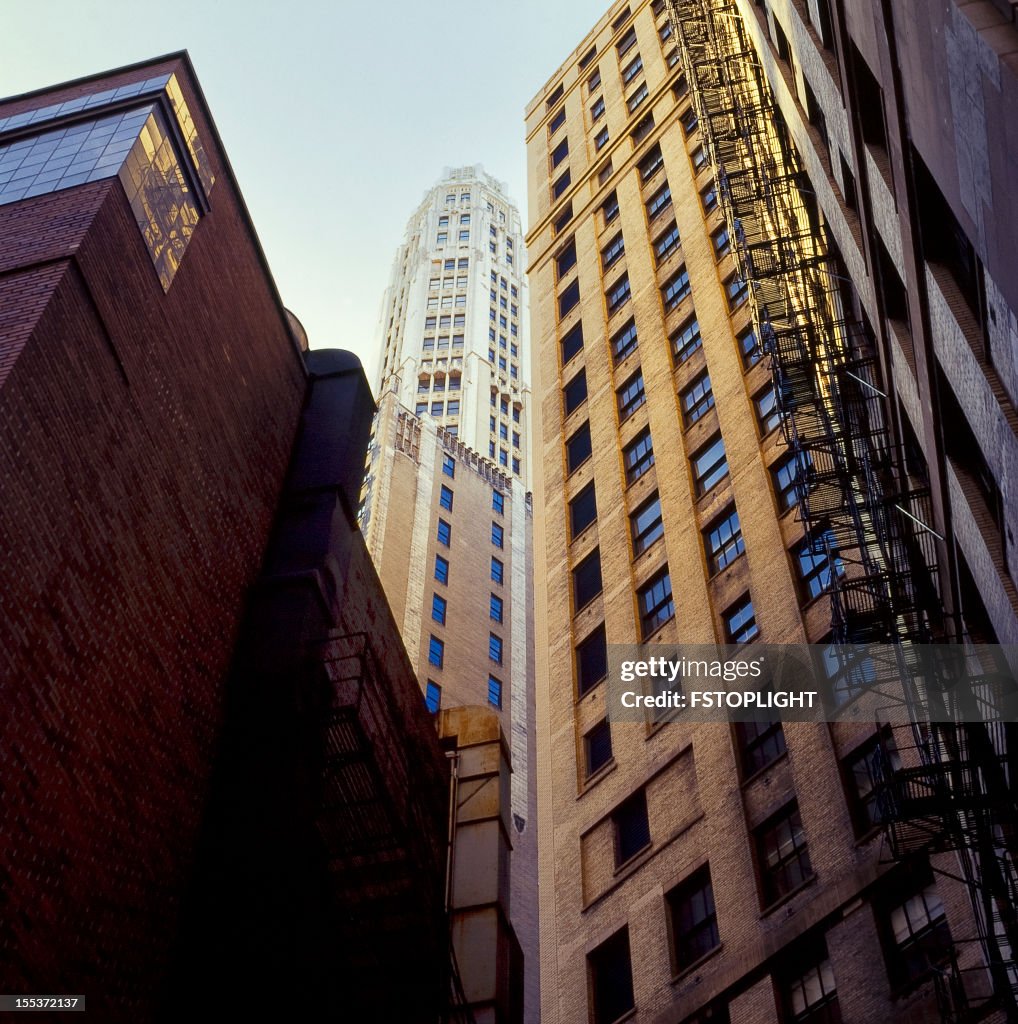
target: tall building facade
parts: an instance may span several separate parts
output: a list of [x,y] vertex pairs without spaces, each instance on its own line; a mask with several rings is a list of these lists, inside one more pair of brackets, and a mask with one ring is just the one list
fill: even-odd
[[525,246],[519,215],[502,185],[477,166],[447,170],[411,217],[383,301],[377,412],[369,455],[361,515],[362,528],[430,710],[478,704],[495,710],[509,747],[511,768],[511,919],[527,960],[527,1020],[537,1019],[536,791],[533,734],[534,641],[532,563],[530,348]]
[[[613,722],[605,715],[608,643],[884,643],[1013,637],[1014,603],[1008,595],[1006,470],[1014,439],[1006,381],[1011,373],[1014,275],[986,233],[988,196],[1010,217],[1005,178],[1017,162],[1003,131],[1015,81],[1004,60],[1014,32],[993,10],[941,4],[939,37],[918,10],[892,17],[888,5],[762,2],[615,3],[527,107],[530,266],[535,354],[535,432],[543,441],[535,473],[537,640],[544,1020],[798,1021],[808,1019],[961,1019],[972,1011],[1003,1020],[1013,1003],[1007,903],[1011,855],[996,838],[986,875],[1004,876],[988,898],[958,845],[943,839],[905,850],[873,794],[888,758],[935,778],[925,751],[875,725],[769,723],[757,727]],[[976,147],[935,134],[933,94],[968,111],[966,130],[985,135]],[[931,155],[892,171],[907,139]],[[995,760],[1007,751],[1003,734],[975,738]],[[1014,805],[1005,784],[993,795],[1005,825]],[[943,510],[983,495],[974,513]],[[930,137],[904,129],[910,109]],[[894,315],[881,304],[879,282],[888,282]],[[915,234],[920,223],[931,246],[924,257]]]

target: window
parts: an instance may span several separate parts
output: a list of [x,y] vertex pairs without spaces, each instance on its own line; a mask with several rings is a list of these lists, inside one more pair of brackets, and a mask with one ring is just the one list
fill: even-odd
[[446,243],[448,239],[448,235],[447,232],[439,232],[437,235],[436,245],[442,245]]
[[492,675],[489,674],[488,681],[488,702],[497,709],[501,709],[502,705],[502,681]]
[[606,295],[606,301],[609,316],[614,315],[629,299],[631,294],[631,290],[628,273],[624,273],[609,289]]
[[581,369],[565,386],[563,390],[564,413],[567,417],[586,400],[588,392],[585,369]]
[[611,222],[619,214],[619,205],[616,192],[613,191],[602,204],[601,211],[605,226]]
[[[804,539],[794,552],[794,558],[800,581],[802,597],[809,602],[830,589],[833,581],[831,561],[829,553],[834,551],[835,538],[832,532],[829,528]],[[834,554],[834,573],[840,578],[844,573],[844,564],[838,556]]]
[[596,498],[594,484],[592,481],[572,499],[569,504],[570,538],[574,539],[595,521],[597,515]]
[[560,83],[552,92],[548,97],[546,101],[546,109],[549,110],[562,98],[564,91],[564,84]]
[[647,182],[657,171],[663,164],[663,156],[659,145],[655,145],[640,161],[638,165],[642,182]]
[[667,259],[671,254],[677,250],[680,244],[680,234],[674,219],[657,238],[653,244],[656,262],[659,265]]
[[428,406],[427,401],[422,403],[417,403],[415,410],[415,415],[420,416],[427,412]]
[[441,687],[431,680],[428,680],[426,686],[425,702],[427,708],[430,713],[435,714],[440,710],[441,702]]
[[638,556],[648,549],[656,540],[663,536],[663,524],[659,497],[656,493],[630,516],[630,527],[633,545],[634,556]]
[[504,579],[504,564],[497,558],[493,556],[491,559],[491,571],[490,573],[492,581],[501,585]]
[[707,492],[728,475],[728,467],[725,449],[722,437],[718,434],[702,448],[694,454],[691,460],[693,470],[696,493],[699,497]]
[[654,120],[653,113],[649,112],[640,120],[630,134],[635,145],[641,143],[650,133],[653,129],[655,124]]
[[661,43],[664,44],[667,40],[671,38],[673,30],[670,22],[666,21],[659,29],[659,38]]
[[670,339],[676,365],[680,365],[686,361],[697,351],[702,347],[702,338],[697,318],[692,316],[674,332]]
[[930,881],[923,888],[918,889],[902,903],[892,903],[886,912],[884,923],[885,941],[885,955],[890,980],[893,986],[901,986],[918,980],[925,976],[933,965],[943,962],[950,955],[951,937],[943,905],[938,895],[935,884]]
[[598,186],[603,185],[610,177],[613,172],[613,168],[611,159],[606,160],[598,170]]
[[759,634],[759,628],[756,622],[754,608],[750,598],[747,594],[724,614],[724,622],[727,641],[733,644],[743,644],[754,640]]
[[573,215],[572,206],[571,202],[566,204],[562,211],[554,223],[554,232],[556,236],[562,232],[568,225]]
[[651,841],[645,791],[640,789],[620,804],[611,815],[615,834],[615,864],[616,868],[626,863],[650,845]]
[[563,365],[567,364],[576,354],[582,350],[583,346],[582,322],[577,322],[563,337],[560,342],[562,362]]
[[565,465],[569,473],[575,473],[590,457],[592,450],[590,439],[590,423],[587,422],[573,435],[565,443]]
[[722,225],[711,234],[712,243],[716,259],[719,259],[731,251],[731,241],[727,225]]
[[674,617],[674,607],[669,573],[666,569],[640,588],[637,594],[641,631],[641,639],[646,640],[665,623]]
[[502,623],[503,617],[504,604],[503,599],[494,594],[490,594],[489,607],[489,618],[497,623]]
[[627,100],[627,107],[629,112],[632,113],[639,107],[649,94],[649,90],[646,82],[642,82],[638,88]]
[[620,421],[624,421],[634,414],[645,402],[645,391],[642,370],[637,370],[617,392],[617,401]]
[[680,120],[684,133],[687,138],[697,129],[698,123],[698,116],[695,108],[691,106],[684,113],[680,115]]
[[749,327],[738,334],[737,342],[745,371],[751,368],[762,358],[762,353],[758,344],[753,328]]
[[606,126],[599,131],[594,140],[596,150],[599,151],[609,142],[609,131]]
[[469,232],[469,228],[465,230],[460,230],[459,233],[458,238],[460,242],[468,242],[470,233]]
[[703,531],[703,541],[710,575],[716,574],[732,563],[745,549],[738,514],[734,505],[731,505]]
[[702,145],[696,147],[690,157],[692,163],[694,174],[698,174],[708,163],[708,159],[705,151]]
[[625,67],[622,72],[622,82],[623,86],[628,85],[643,69],[643,59],[638,53]]
[[623,460],[627,486],[631,485],[654,465],[654,456],[650,428],[646,427],[623,451]]
[[568,168],[554,183],[552,187],[553,198],[557,199],[566,191],[571,181],[571,176]]
[[772,480],[780,512],[784,512],[792,508],[799,503],[804,476],[802,462],[807,456],[798,456],[794,453],[789,453],[771,467]]
[[503,493],[496,490],[492,491],[492,510],[499,515],[504,515],[504,501],[505,497]]
[[451,540],[451,525],[444,520],[438,519],[437,538],[438,542],[448,547]]
[[431,634],[429,645],[429,663],[434,666],[439,668],[443,667],[444,659],[444,645],[443,641]]
[[591,120],[596,121],[605,114],[605,103],[603,97],[599,97],[590,108]]
[[504,528],[499,524],[492,521],[491,528],[491,538],[492,544],[501,549],[504,545]]
[[578,66],[580,70],[585,69],[593,60],[597,52],[597,48],[596,45],[589,50],[579,62]]
[[501,638],[492,632],[489,636],[489,659],[497,664],[502,664],[503,654],[503,642]]
[[797,804],[793,801],[762,825],[755,830],[754,835],[761,886],[762,903],[766,907],[796,889],[813,875],[805,837]]
[[772,383],[754,396],[753,400],[760,436],[764,437],[779,426],[781,421],[781,416],[777,407],[775,390]]
[[791,1024],[800,1024],[807,1021],[811,1024],[840,1024],[841,1019],[833,970],[829,961],[826,943],[822,940],[810,940],[809,948],[797,948],[787,962],[776,973],[777,984],[784,1013],[783,1019]]
[[717,207],[718,203],[716,184],[713,182],[701,192],[701,202],[705,213],[709,214]]
[[638,346],[638,340],[635,320],[630,319],[611,339],[610,343],[614,365],[617,365],[635,351]]
[[580,292],[578,279],[574,279],[559,296],[558,302],[559,314],[559,319],[564,319],[579,302],[580,296]]
[[549,137],[553,136],[557,131],[565,123],[566,117],[566,113],[564,107],[550,120],[548,128]]
[[745,303],[748,298],[748,286],[744,280],[738,275],[734,275],[726,281],[724,286],[728,299],[730,309],[736,309]]
[[574,611],[577,612],[583,608],[602,591],[602,580],[600,556],[599,549],[595,548],[593,552],[577,565],[572,572]]
[[678,272],[669,279],[661,290],[665,312],[669,313],[678,307],[691,293],[688,273],[684,265]]
[[607,676],[607,651],[604,625],[601,624],[587,637],[576,646],[575,657],[578,696],[582,697]]
[[586,956],[590,996],[592,1003],[592,1024],[612,1024],[635,1007],[633,987],[628,928],[624,927]]
[[585,775],[588,779],[610,762],[613,756],[610,725],[607,719],[603,719],[584,735],[583,740],[585,771]]
[[432,619],[442,625],[446,624],[447,600],[437,594],[433,594],[432,611]]
[[443,474],[453,479],[455,475],[455,459],[450,455],[447,454],[443,456]]
[[618,56],[620,59],[635,45],[637,40],[636,35],[635,26],[631,26],[630,28],[623,36],[616,45]]
[[878,785],[881,779],[900,769],[901,763],[890,730],[873,736],[854,751],[843,761],[843,774],[846,786],[849,807],[856,835],[862,837],[884,823],[885,811],[879,796]]
[[704,865],[665,896],[670,918],[674,965],[676,971],[684,970],[718,947],[720,941],[709,867]]
[[601,77],[599,69],[596,68],[588,78],[587,84],[588,88],[588,93],[592,94],[596,89],[600,87],[601,81]]
[[439,555],[436,555],[435,562],[434,576],[437,581],[444,584],[448,584],[449,564],[448,560]]
[[782,724],[780,720],[774,721],[750,721],[734,723],[735,737],[742,778],[747,779],[755,775],[774,762],[785,752],[786,747]]
[[552,168],[556,167],[567,157],[569,150],[567,137],[559,143],[551,153],[551,164]]
[[704,370],[684,389],[680,393],[680,402],[684,423],[687,428],[702,418],[714,405],[714,398],[708,371]]
[[606,271],[619,260],[624,253],[625,249],[623,236],[620,231],[601,251],[602,270]]

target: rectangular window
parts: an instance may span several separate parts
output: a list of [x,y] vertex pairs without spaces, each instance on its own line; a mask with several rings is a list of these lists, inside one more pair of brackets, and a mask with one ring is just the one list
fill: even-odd
[[704,370],[684,389],[680,393],[680,402],[684,424],[687,428],[701,419],[714,405],[714,398],[708,371]]
[[843,762],[843,772],[849,807],[856,835],[861,838],[884,824],[884,812],[878,797],[878,785],[881,779],[901,768],[901,762],[892,736],[889,730],[873,736],[854,751]]
[[642,370],[637,370],[617,392],[617,400],[620,422],[624,421],[636,412],[644,403],[646,398]]
[[564,107],[549,121],[548,131],[549,137],[553,136],[565,122],[566,118],[566,113]]
[[588,987],[592,1004],[591,1024],[612,1024],[635,1008],[628,928],[624,927],[587,955]]
[[596,150],[599,151],[609,142],[609,131],[606,126],[599,131],[594,140]]
[[704,865],[666,895],[671,927],[673,954],[673,966],[676,972],[684,970],[718,947],[720,940],[709,867]]
[[587,79],[588,94],[592,94],[600,87],[601,81],[601,77],[599,69],[596,68]]
[[663,165],[663,157],[660,145],[656,145],[640,160],[638,165],[642,182],[647,182]]
[[755,619],[755,611],[750,597],[746,595],[724,613],[724,622],[727,642],[738,645],[750,642],[758,636],[760,631]]
[[708,214],[717,208],[718,200],[716,184],[713,182],[701,192],[701,202],[704,212]]
[[639,556],[663,535],[663,523],[659,497],[656,493],[630,516],[630,527],[632,539],[634,556]]
[[443,474],[453,479],[455,475],[455,459],[450,455],[447,454],[443,456]]
[[444,485],[442,485],[440,495],[440,506],[444,509],[451,511],[453,507],[453,503],[454,495],[452,490]]
[[441,702],[441,687],[431,680],[428,680],[426,686],[425,702],[427,708],[430,713],[435,714],[440,710]]
[[785,753],[786,745],[781,720],[774,721],[751,721],[734,723],[735,738],[742,780],[756,775],[774,762]]
[[597,52],[597,48],[595,44],[590,49],[578,63],[578,68],[582,70],[589,66],[595,57]]
[[734,275],[726,281],[724,286],[728,299],[730,309],[735,310],[745,303],[748,299],[748,286],[744,280],[738,275]]
[[577,322],[566,334],[560,341],[562,364],[565,365],[578,353],[583,349],[583,341],[582,322]]
[[504,564],[497,558],[491,557],[491,571],[490,573],[492,581],[498,584],[503,584],[504,578]]
[[681,325],[671,336],[670,340],[676,365],[681,365],[702,347],[702,338],[697,318],[694,316]]
[[702,448],[695,453],[691,459],[693,471],[696,494],[701,496],[709,491],[729,474],[725,449],[722,437],[718,434]]
[[670,576],[666,569],[654,577],[637,592],[641,631],[641,639],[646,640],[668,621],[675,617]]
[[599,549],[595,548],[593,552],[579,563],[572,571],[572,575],[574,606],[574,613],[582,609],[602,591],[602,580],[600,556]]
[[442,668],[444,661],[444,645],[443,641],[431,634],[429,645],[429,663],[436,667]]
[[596,520],[597,512],[594,483],[592,481],[572,499],[569,504],[570,538],[574,539]]
[[439,555],[436,555],[435,562],[434,576],[437,581],[444,584],[448,584],[449,566],[449,561]]
[[638,74],[642,71],[643,67],[642,58],[638,53],[635,58],[630,62],[622,72],[623,85],[627,85],[635,79]]
[[673,33],[671,22],[667,21],[659,28],[659,38],[662,45],[670,39]]
[[647,201],[647,219],[652,220],[660,213],[672,205],[672,192],[671,187],[666,181]]
[[564,290],[559,296],[558,301],[559,320],[565,318],[579,302],[580,296],[580,292],[578,279],[574,279]]
[[738,335],[737,341],[744,369],[748,370],[757,364],[762,357],[762,353],[758,345],[754,330],[751,325]]
[[504,604],[503,599],[494,594],[490,594],[489,607],[489,618],[498,623],[502,623],[503,617]]
[[626,863],[649,846],[651,839],[645,792],[641,788],[620,804],[611,815],[615,834],[615,863],[616,869]]
[[496,514],[503,515],[504,513],[504,503],[505,497],[503,493],[496,490],[492,492],[492,509]]
[[883,919],[883,930],[885,934],[885,957],[891,984],[897,987],[919,980],[929,974],[932,967],[949,959],[951,948],[951,936],[944,908],[932,880],[924,888],[918,889],[903,902],[892,902]]
[[642,82],[638,88],[627,100],[627,107],[630,115],[639,107],[649,94],[649,90],[646,82]]
[[627,486],[631,485],[654,465],[654,456],[650,428],[646,427],[637,436],[623,451],[623,459]]
[[668,280],[661,290],[665,313],[673,312],[691,293],[688,273],[684,265],[679,271]]
[[558,199],[566,190],[570,186],[571,178],[570,170],[568,169],[553,183],[552,190],[553,199]]
[[603,97],[599,97],[590,108],[591,120],[596,121],[605,114],[605,103]]
[[731,505],[703,531],[703,541],[710,575],[716,574],[731,564],[745,549],[738,514],[735,505]]
[[631,26],[627,32],[622,37],[616,45],[618,56],[620,59],[635,45],[637,40],[635,26]]
[[620,231],[601,251],[602,270],[606,271],[618,261],[624,253],[625,249],[623,236]]
[[693,152],[690,157],[692,163],[694,174],[698,174],[708,163],[708,159],[703,146],[698,146]]
[[753,397],[754,406],[760,435],[764,437],[779,426],[781,421],[781,416],[777,407],[776,396],[773,384],[770,384]]
[[588,779],[610,762],[613,757],[610,726],[607,719],[603,719],[583,736],[585,775]]
[[698,128],[698,116],[695,108],[691,106],[685,112],[680,115],[680,121],[684,133],[687,138]]
[[629,299],[631,295],[631,290],[628,273],[624,273],[610,288],[606,295],[606,303],[609,316],[614,315]]
[[438,519],[437,538],[438,542],[448,547],[451,540],[451,525],[443,519]]
[[619,215],[619,205],[616,192],[613,191],[607,198],[602,205],[601,210],[605,227]]
[[491,540],[494,545],[499,548],[503,548],[504,538],[504,528],[499,524],[492,521],[491,528]]
[[571,202],[566,204],[562,211],[554,223],[554,233],[556,236],[562,232],[567,227],[573,216],[572,206]]
[[606,161],[604,162],[598,171],[598,186],[603,185],[611,176],[613,169],[611,158]]
[[655,125],[653,113],[649,112],[640,120],[630,134],[635,145],[639,145],[651,132]]
[[793,801],[753,832],[760,875],[762,904],[766,907],[796,889],[812,876],[812,869],[809,858],[806,839],[797,804]]
[[840,1024],[841,1019],[833,970],[829,961],[826,944],[822,939],[810,941],[808,947],[796,947],[791,950],[787,961],[774,973],[784,1014],[782,1019],[794,1024],[805,1022],[812,1024]]
[[797,505],[800,501],[805,475],[802,461],[809,456],[803,455],[797,457],[795,453],[789,453],[772,466],[770,471],[780,514]]
[[712,243],[716,259],[719,259],[731,251],[731,242],[728,230],[727,225],[723,225],[716,230],[711,234]]
[[604,625],[601,624],[587,637],[576,646],[575,657],[578,696],[582,697],[607,676],[607,651]]
[[635,320],[631,319],[611,338],[610,343],[614,365],[617,365],[634,352],[638,346],[638,340]]
[[546,110],[550,110],[562,97],[564,93],[564,84],[560,83],[546,99]]
[[442,625],[446,624],[447,600],[437,594],[433,594],[432,611],[432,619]]
[[497,709],[502,709],[502,681],[492,675],[489,674],[488,681],[488,703]]
[[[830,590],[833,581],[831,559],[835,542],[833,532],[828,528],[804,539],[794,552],[794,559],[799,577],[802,596],[807,602]],[[833,553],[834,573],[839,578],[845,574],[844,563],[837,555]]]
[[503,642],[501,638],[492,632],[489,636],[489,659],[495,663],[501,665],[503,658]]
[[551,153],[551,164],[552,168],[557,167],[568,155],[569,149],[567,137],[559,143]]
[[677,250],[680,244],[680,234],[676,223],[674,219],[653,242],[656,263],[659,265],[663,262]]

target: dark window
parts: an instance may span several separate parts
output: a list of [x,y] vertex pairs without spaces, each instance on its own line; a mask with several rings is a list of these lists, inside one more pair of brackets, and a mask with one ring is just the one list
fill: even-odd
[[745,281],[739,275],[734,275],[725,282],[725,289],[728,299],[730,309],[736,309],[745,303],[748,298],[748,287]]
[[775,975],[784,1014],[782,1019],[790,1024],[840,1024],[841,1018],[833,970],[829,961],[826,943],[822,940],[811,939],[806,946],[794,948],[785,963],[776,970]]
[[585,422],[566,442],[567,467],[568,473],[572,473],[590,457],[592,450],[589,422]]
[[654,456],[650,428],[646,426],[623,451],[623,459],[627,486],[632,484],[654,465]]
[[830,589],[833,580],[832,573],[831,557],[833,553],[834,573],[840,578],[844,573],[844,565],[841,559],[834,553],[834,534],[829,528],[806,538],[795,550],[794,556],[799,576],[803,598],[808,601],[814,599]]
[[585,735],[583,739],[585,767],[585,774],[588,778],[610,762],[613,757],[610,726],[607,719],[603,719],[589,731]]
[[583,608],[602,591],[602,580],[599,548],[595,550],[572,570],[574,609],[578,611]]
[[710,213],[718,206],[718,198],[715,183],[712,183],[701,192],[701,201],[703,208],[706,213]]
[[697,495],[703,495],[728,475],[728,466],[723,439],[719,434],[693,455],[691,462],[693,470],[695,487]]
[[565,123],[566,117],[566,113],[564,107],[549,121],[549,137],[555,134],[560,127]]
[[593,60],[597,52],[597,48],[596,45],[589,50],[579,62],[578,66],[580,70],[585,69]]
[[502,705],[502,690],[503,686],[502,681],[492,675],[489,675],[488,682],[488,702],[497,709],[501,709]]
[[643,68],[642,57],[638,54],[626,67],[622,73],[623,84],[627,85],[638,75]]
[[451,524],[439,518],[437,529],[437,539],[439,543],[449,547],[451,540]]
[[491,540],[492,544],[501,549],[504,545],[504,528],[499,524],[492,521],[491,528]]
[[680,971],[690,966],[718,946],[720,941],[709,867],[704,865],[667,895],[666,900],[669,907],[675,970]]
[[666,182],[647,202],[646,206],[647,210],[648,219],[652,220],[672,204],[672,197],[669,184]]
[[698,116],[695,108],[691,106],[684,113],[680,115],[680,120],[685,136],[688,137],[697,129],[698,123]]
[[702,338],[697,318],[693,316],[681,325],[671,336],[670,340],[675,361],[677,365],[681,365],[702,347]]
[[566,334],[560,341],[562,364],[564,365],[570,361],[574,356],[582,350],[583,346],[583,341],[582,322],[577,322]]
[[758,636],[760,631],[755,619],[755,611],[750,597],[747,595],[724,613],[724,620],[727,642],[734,644],[741,644],[750,642]]
[[554,183],[552,187],[553,198],[557,199],[564,193],[570,184],[571,180],[571,175],[568,168]]
[[803,482],[802,461],[809,456],[798,456],[794,453],[789,453],[771,467],[771,474],[780,512],[787,511],[799,503]]
[[637,370],[617,392],[617,399],[620,421],[624,421],[634,414],[644,403],[646,398],[643,379],[641,370]]
[[603,97],[599,97],[590,108],[592,122],[597,120],[605,113],[605,103]]
[[504,502],[505,498],[504,494],[498,491],[492,491],[492,510],[500,515],[504,514]]
[[646,82],[642,82],[633,95],[627,99],[627,106],[629,113],[633,113],[642,103],[646,99],[649,94],[649,89]]
[[429,663],[434,666],[441,668],[444,662],[444,645],[443,641],[431,634],[429,645]]
[[615,836],[615,864],[618,868],[650,845],[651,840],[645,792],[641,788],[620,804],[612,814]]
[[625,249],[623,236],[620,231],[602,250],[601,255],[603,271],[609,269],[624,253]]
[[674,606],[670,578],[667,568],[640,588],[637,595],[641,629],[641,638],[645,640],[666,622],[674,617]]
[[575,653],[578,696],[582,696],[605,678],[607,673],[607,651],[604,625],[601,624],[587,637],[576,646]]
[[605,225],[611,222],[619,213],[619,205],[616,192],[613,191],[607,198],[602,205],[601,210]]
[[646,550],[658,539],[663,535],[663,526],[660,502],[658,495],[654,494],[651,498],[639,507],[630,517],[630,524],[634,556],[638,556]]
[[649,180],[663,164],[663,156],[659,145],[656,145],[640,160],[638,165],[642,181],[645,182]]
[[731,505],[703,531],[704,548],[706,553],[709,573],[713,575],[730,565],[745,549],[738,514],[735,505]]
[[781,421],[781,415],[777,407],[776,396],[773,384],[769,385],[755,395],[753,399],[759,430],[762,437],[768,434],[779,426]]
[[621,27],[630,16],[631,10],[628,5],[615,19],[612,23],[612,32],[614,32],[621,28]]
[[546,99],[546,109],[549,110],[562,98],[564,91],[564,84],[560,83]]
[[932,967],[947,959],[951,950],[951,936],[943,905],[928,872],[924,872],[909,898],[901,900],[900,888],[885,902],[886,909],[881,916],[884,935],[885,956],[890,982],[895,986],[902,986],[918,980],[927,975]]
[[614,365],[617,365],[635,351],[638,346],[638,340],[635,320],[630,319],[611,339],[610,343]]
[[552,167],[554,168],[566,158],[569,152],[568,139],[566,138],[559,143],[552,152],[551,157]]
[[863,836],[885,823],[885,812],[878,788],[878,783],[902,766],[890,731],[876,734],[851,753],[843,762],[843,770],[846,786],[849,806],[857,836]]
[[446,559],[436,554],[435,563],[434,576],[437,581],[444,584],[448,584],[449,563]]
[[601,77],[599,69],[596,68],[589,77],[587,83],[589,93],[593,93],[601,84]]
[[494,594],[489,594],[489,618],[498,623],[502,623],[503,619],[504,605],[503,599]]
[[666,313],[670,312],[677,308],[691,293],[688,273],[684,265],[676,274],[672,276],[661,290],[664,307]]
[[578,279],[571,282],[559,296],[558,302],[559,314],[560,319],[564,318],[579,302],[580,296],[580,292]]
[[443,455],[443,473],[453,479],[455,475],[455,459],[450,455]]
[[656,261],[658,265],[670,256],[680,245],[680,234],[676,222],[672,221],[670,225],[654,240],[653,245]]
[[441,687],[431,680],[428,680],[426,686],[425,704],[430,713],[435,714],[439,711],[441,704]]
[[440,495],[440,506],[444,509],[451,511],[453,507],[454,492],[446,486],[442,484]]
[[690,157],[695,175],[706,166],[708,162],[707,156],[703,146],[698,146],[693,152]]
[[863,137],[866,143],[887,150],[887,135],[884,111],[884,98],[883,91],[868,64],[853,42],[849,41],[849,50],[854,73],[854,81],[856,97],[855,111],[859,120]]
[[797,804],[793,801],[753,832],[759,867],[763,905],[767,906],[794,890],[812,875],[806,840]]
[[592,1006],[592,1024],[612,1024],[635,1007],[628,930],[623,928],[589,954],[587,960]]
[[592,481],[569,502],[570,535],[573,540],[596,520],[597,513],[595,487]]
[[503,647],[503,643],[501,638],[492,632],[489,636],[489,659],[497,664],[502,664]]
[[582,404],[587,399],[587,382],[584,368],[563,387],[564,411],[567,416]]
[[749,721],[734,723],[735,734],[742,776],[744,780],[756,774],[778,759],[785,752],[786,747],[782,724],[780,721]]
[[714,399],[709,374],[705,369],[685,388],[680,393],[680,402],[684,423],[687,428],[703,417],[714,405]]
[[437,622],[444,625],[446,623],[447,607],[447,601],[437,594],[433,594],[432,615],[432,619]]
[[752,327],[748,327],[738,335],[737,341],[744,369],[748,370],[757,364],[762,357],[762,353],[756,339],[755,333]]
[[[617,44],[617,49],[619,58],[623,57],[637,42],[635,27],[631,26],[629,30],[622,37]],[[625,14],[628,16],[628,9]]]
[[727,226],[723,225],[712,233],[711,238],[716,258],[720,258],[726,254],[731,250],[731,241]]
[[564,230],[571,220],[573,215],[572,204],[571,201],[564,206],[562,211],[553,223],[554,233],[557,236]]
[[629,299],[631,295],[631,290],[628,273],[624,273],[609,289],[606,295],[606,302],[609,316],[614,315]]
[[558,278],[561,279],[576,263],[576,248],[574,239],[570,239],[560,251],[556,257],[556,265]]
[[609,131],[607,127],[603,127],[597,134],[594,139],[595,145],[595,149],[598,151],[604,147],[609,141]]

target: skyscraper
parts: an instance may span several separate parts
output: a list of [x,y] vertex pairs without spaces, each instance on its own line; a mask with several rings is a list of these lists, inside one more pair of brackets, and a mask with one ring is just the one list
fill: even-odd
[[529,490],[531,397],[526,257],[519,215],[501,184],[476,166],[447,170],[411,217],[383,300],[378,384],[379,402],[366,476],[360,523],[421,685],[423,698],[432,710],[459,705],[485,705],[496,709],[511,755],[512,921],[528,962],[528,1020],[537,1013],[537,935],[533,697],[532,510]]
[[[655,2],[614,4],[528,106],[529,257],[534,306],[536,430],[544,453],[535,473],[537,637],[542,849],[543,1008],[545,1021],[677,1020],[932,1019],[936,1006],[989,1013],[1010,1006],[1006,929],[1009,858],[991,838],[993,872],[1006,880],[988,896],[986,919],[958,877],[980,890],[957,842],[939,837],[906,850],[891,827],[892,865],[879,826],[893,826],[873,795],[880,760],[899,757],[926,780],[945,777],[926,751],[867,725],[622,723],[607,718],[608,643],[833,643],[867,639],[897,646],[935,639],[1013,637],[1004,561],[991,557],[1011,509],[986,465],[1012,451],[1013,434],[986,428],[1011,407],[998,381],[1011,372],[1000,326],[1014,315],[997,307],[1016,281],[999,262],[986,330],[1002,370],[975,374],[971,344],[941,341],[941,362],[966,363],[960,403],[935,385],[956,432],[948,476],[987,478],[980,541],[964,509],[940,519],[924,462],[943,462],[945,440],[929,411],[932,362],[912,343],[894,354],[905,316],[956,339],[968,323],[963,306],[918,281],[893,286],[906,239],[924,222],[927,279],[975,281],[996,256],[981,234],[965,246],[965,198],[953,200],[941,137],[921,140],[934,155],[890,171],[909,132],[882,136],[884,96],[855,54],[895,35],[888,4],[810,4],[812,24],[793,3]],[[999,58],[1013,30],[999,21],[988,35],[947,2],[948,46],[912,31],[900,43],[910,59],[885,59],[888,109],[931,123],[921,98],[933,81],[959,104],[975,94],[957,47],[977,53],[998,93],[1010,95],[1014,79]],[[975,195],[1003,197],[1015,154],[984,131]],[[985,605],[959,560],[963,547],[986,574]],[[1014,799],[998,790],[986,795],[1007,822]],[[875,282],[887,282],[895,315],[878,303]],[[901,184],[901,210],[886,191],[888,177]],[[925,386],[903,374],[924,364]],[[923,25],[918,10],[897,24]],[[861,200],[862,177],[876,196]],[[825,146],[842,139],[840,159]]]

